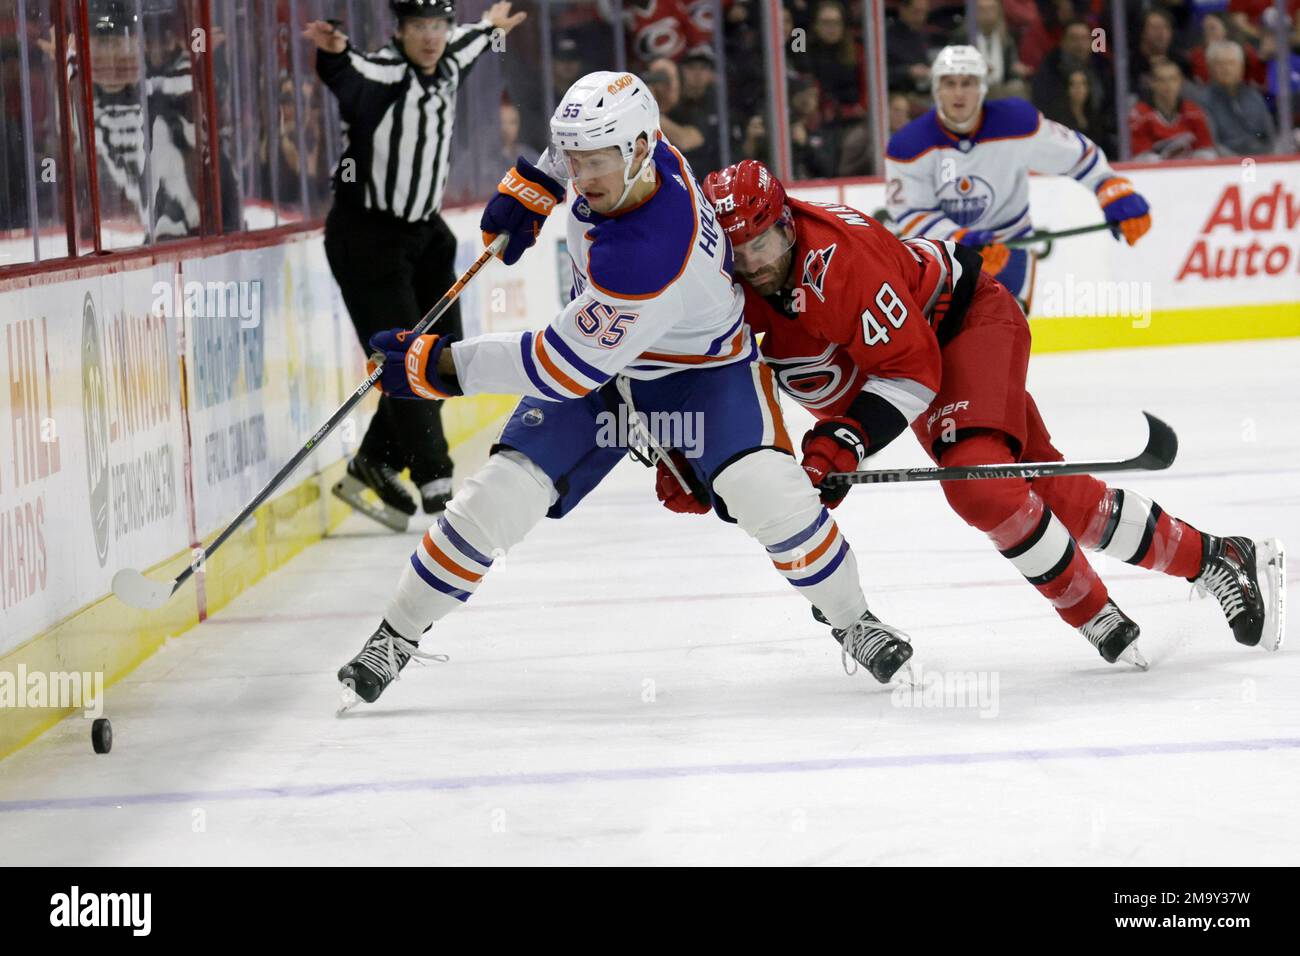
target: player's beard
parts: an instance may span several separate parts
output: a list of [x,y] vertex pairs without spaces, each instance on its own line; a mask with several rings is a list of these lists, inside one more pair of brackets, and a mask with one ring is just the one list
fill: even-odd
[[793,259],[793,245],[779,260],[751,275],[742,275],[743,279],[759,294],[763,296],[769,296],[779,291],[784,285],[789,273]]

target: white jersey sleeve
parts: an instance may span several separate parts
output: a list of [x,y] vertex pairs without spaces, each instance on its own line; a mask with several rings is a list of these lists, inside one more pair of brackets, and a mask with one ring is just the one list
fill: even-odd
[[466,393],[520,394],[557,402],[582,397],[621,372],[631,378],[651,379],[683,370],[752,359],[757,352],[743,318],[744,295],[731,281],[731,249],[715,220],[712,206],[702,198],[679,152],[661,140],[654,156],[660,179],[655,192],[641,204],[613,218],[593,213],[580,198],[570,207],[567,240],[573,279],[573,299],[544,330],[482,335],[449,346],[460,387]]

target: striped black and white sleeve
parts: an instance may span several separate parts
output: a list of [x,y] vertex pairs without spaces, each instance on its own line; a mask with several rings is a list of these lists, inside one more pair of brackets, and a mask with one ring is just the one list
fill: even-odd
[[396,95],[406,73],[406,63],[399,57],[386,50],[371,54],[361,52],[349,45],[343,52],[334,53],[321,49],[317,50],[317,73],[338,100],[341,117],[348,123],[358,123],[366,117],[376,117]]
[[455,27],[448,41],[445,53],[458,67],[461,80],[466,75],[472,65],[482,53],[489,49],[495,28],[486,19],[473,24],[462,24]]

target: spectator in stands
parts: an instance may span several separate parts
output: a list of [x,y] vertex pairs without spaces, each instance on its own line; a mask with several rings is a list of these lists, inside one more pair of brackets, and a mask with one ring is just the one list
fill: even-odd
[[1032,87],[1034,103],[1045,113],[1063,113],[1068,111],[1068,78],[1073,72],[1081,70],[1087,73],[1089,82],[1090,109],[1098,111],[1109,109],[1112,99],[1108,74],[1093,53],[1092,32],[1087,22],[1081,19],[1075,19],[1065,24],[1060,44],[1046,56],[1034,75]]
[[896,93],[889,96],[889,105],[888,122],[890,135],[896,132],[912,120],[911,100],[905,95]]
[[[1033,74],[1032,70],[1020,61],[1015,42],[1008,28],[1001,3],[997,0],[977,0],[975,14],[976,33],[974,45],[984,57],[989,69],[987,80],[989,87],[988,98],[994,99],[1017,94],[1009,93],[1007,88],[1011,81],[1026,79]],[[964,44],[968,42],[965,27],[963,26],[949,39],[952,44]]]
[[846,25],[844,8],[838,0],[820,0],[813,9],[812,33],[803,66],[816,80],[820,87],[825,111],[830,118],[839,119],[861,115],[863,108],[863,88],[859,49]]
[[733,159],[743,159],[748,158],[757,159],[766,163],[770,161],[768,154],[768,146],[765,120],[761,114],[753,114],[748,117],[741,129]]
[[1079,5],[1073,0],[1037,0],[1037,17],[1033,19],[1021,35],[1019,51],[1021,61],[1035,71],[1050,51],[1058,46],[1063,36],[1065,25],[1080,17]]
[[1227,40],[1237,41],[1242,47],[1245,63],[1245,81],[1262,89],[1266,85],[1267,67],[1250,43],[1241,43],[1242,37],[1238,35],[1224,15],[1216,12],[1209,12],[1202,18],[1201,25],[1202,43],[1191,50],[1189,57],[1192,75],[1197,82],[1207,85],[1210,81],[1209,70],[1206,60],[1206,51],[1210,45]]
[[1262,94],[1244,82],[1245,58],[1242,46],[1232,41],[1225,40],[1211,44],[1206,53],[1211,80],[1203,100],[1203,105],[1211,123],[1215,139],[1222,151],[1237,155],[1247,155],[1271,152],[1275,133],[1272,118]]
[[584,64],[580,45],[576,36],[561,33],[555,40],[552,55],[552,75],[554,92],[557,97],[561,96],[582,76],[589,71]]
[[1088,70],[1077,68],[1069,73],[1066,79],[1066,91],[1064,97],[1056,101],[1042,111],[1047,117],[1084,134],[1090,139],[1108,156],[1116,156],[1118,152],[1112,110],[1100,108],[1091,93],[1092,75]]
[[789,83],[789,98],[791,117],[791,155],[794,180],[832,177],[836,175],[836,136],[822,125],[820,101],[822,94],[815,79],[802,75]]
[[670,115],[679,103],[681,96],[681,80],[677,64],[669,58],[661,57],[652,61],[643,79],[655,97],[660,111],[660,126],[668,140],[686,155],[704,146],[704,136],[699,128],[674,121]]
[[1177,64],[1184,77],[1189,71],[1189,64],[1182,53],[1173,48],[1174,30],[1174,21],[1168,12],[1160,8],[1152,8],[1144,14],[1135,52],[1130,58],[1130,77],[1131,89],[1144,97],[1151,96],[1154,79],[1154,65],[1167,58]]
[[1208,121],[1203,111],[1194,103],[1182,97],[1183,73],[1177,62],[1167,59],[1154,63],[1151,101],[1138,101],[1129,116],[1131,146],[1135,160],[1151,162],[1179,158],[1212,158],[1217,155]]
[[670,121],[681,127],[697,130],[703,140],[694,150],[680,147],[698,179],[702,179],[710,172],[721,168],[720,137],[722,133],[717,105],[716,76],[713,51],[706,47],[687,52],[679,64],[681,87],[678,102],[669,115]]
[[751,0],[736,0],[725,12],[726,23],[723,32],[727,67],[725,77],[729,114],[733,118],[734,128],[733,144],[740,142],[747,119],[762,109],[765,99],[765,83],[764,48],[761,32],[758,28],[758,15]]
[[653,62],[663,57],[678,61],[688,51],[709,46],[712,42],[712,31],[702,26],[693,4],[683,0],[626,0],[623,6],[627,35],[634,64],[646,64],[647,71]]
[[[1266,60],[1275,55],[1275,9],[1274,0],[1232,0],[1229,4],[1229,17],[1237,30],[1260,48],[1260,56]],[[1289,0],[1287,7],[1289,18],[1289,41],[1292,48],[1300,44],[1300,0]]]
[[931,0],[900,0],[897,21],[889,24],[886,30],[887,83],[890,90],[911,93],[923,93],[929,91],[931,54],[929,29],[927,23]]

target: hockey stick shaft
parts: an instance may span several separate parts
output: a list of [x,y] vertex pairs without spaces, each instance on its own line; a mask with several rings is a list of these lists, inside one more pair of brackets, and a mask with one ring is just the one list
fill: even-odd
[[1138,470],[1161,470],[1169,467],[1177,456],[1177,436],[1165,422],[1144,411],[1150,433],[1146,446],[1140,454],[1130,459],[1073,462],[1067,461],[996,464],[951,467],[934,467],[833,473],[826,478],[826,484],[859,484],[1018,478],[1029,479]]
[[1045,242],[1049,242],[1073,236],[1091,233],[1110,228],[1110,223],[1102,222],[1085,226],[1053,232],[1049,231],[1032,233],[1026,236],[1005,240],[1002,244],[1011,248],[1023,247]]
[[[1046,231],[1036,232],[1029,235],[1005,240],[1000,244],[1013,248],[1035,245],[1044,242],[1050,243],[1056,240],[1099,231],[1110,228],[1112,224],[1106,221],[1085,226],[1056,231]],[[886,224],[894,222],[886,209],[880,208],[871,215],[879,221]]]
[[[269,498],[311,453],[351,412],[375,385],[382,375],[382,368],[377,362],[375,368],[329,418],[221,532],[209,545],[200,549],[195,559],[175,578],[171,589],[173,593],[247,520],[249,516]],[[475,260],[412,330],[418,336],[444,316],[469,282],[498,251],[503,249],[509,237],[501,233]]]

